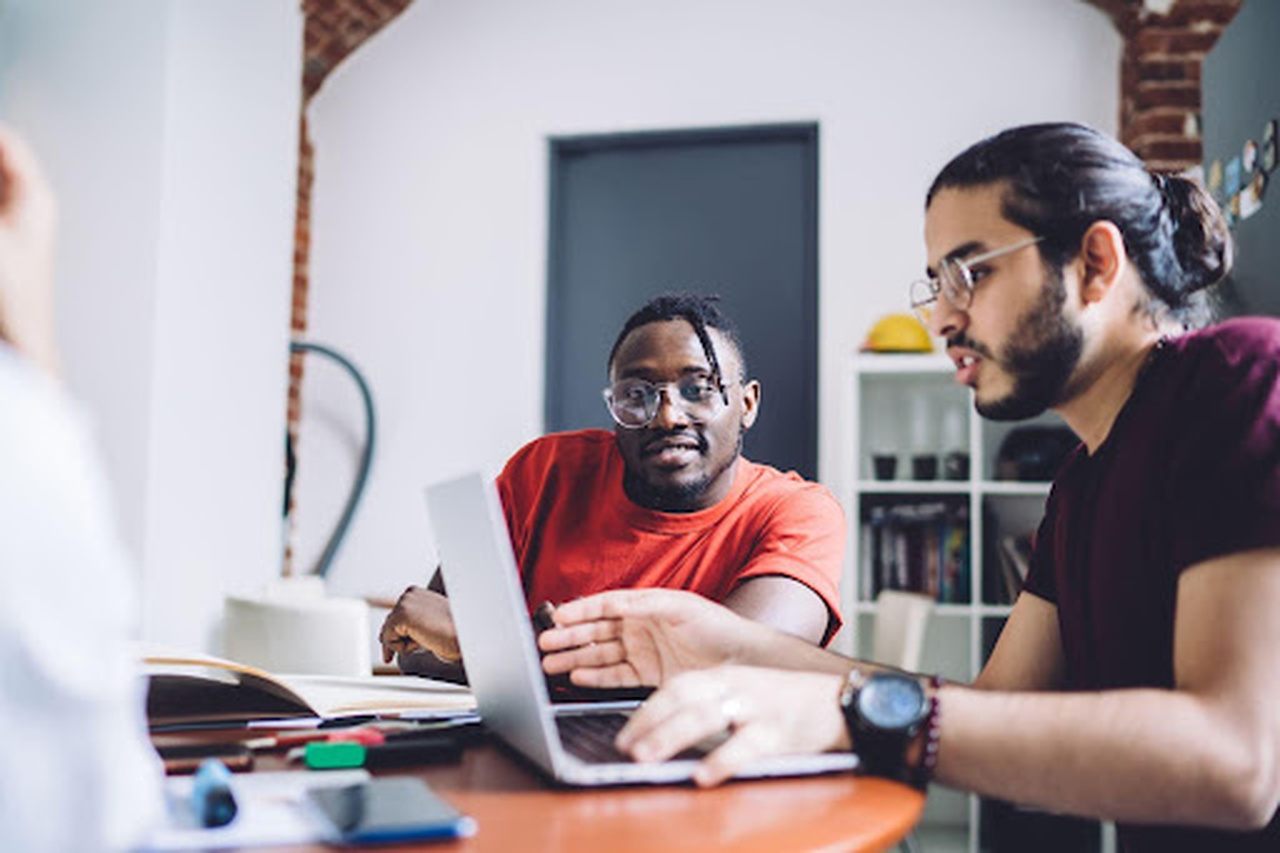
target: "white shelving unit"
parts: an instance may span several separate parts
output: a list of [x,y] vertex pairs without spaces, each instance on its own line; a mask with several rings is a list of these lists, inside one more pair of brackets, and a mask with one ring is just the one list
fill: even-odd
[[[864,529],[870,507],[944,500],[968,508],[967,599],[937,604],[925,644],[923,670],[966,682],[975,677],[1012,606],[1004,601],[986,601],[1004,589],[1000,566],[986,564],[984,542],[991,521],[1005,532],[1028,532],[1036,528],[1049,492],[1049,483],[995,480],[996,451],[1015,424],[987,422],[974,411],[969,390],[953,382],[954,365],[943,355],[859,354],[850,359],[847,371],[852,430],[844,456],[849,493],[844,497],[852,552],[843,589],[845,611],[850,617],[852,654],[867,653],[875,611],[869,579],[868,538]],[[921,836],[940,841],[940,850],[976,853],[982,849],[980,798],[935,786],[921,828]],[[939,477],[944,474],[943,456],[956,450],[969,454],[966,479],[909,480],[912,455],[937,455]],[[872,454],[897,456],[895,479],[877,479]],[[1062,424],[1051,414],[1035,422]]]

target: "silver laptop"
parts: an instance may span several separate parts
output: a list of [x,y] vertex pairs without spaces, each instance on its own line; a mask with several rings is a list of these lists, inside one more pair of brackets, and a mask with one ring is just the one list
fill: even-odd
[[[571,786],[681,782],[691,777],[699,755],[692,752],[662,764],[636,764],[614,750],[611,741],[635,703],[581,703],[557,705],[551,704],[499,498],[494,484],[477,473],[427,488],[430,517],[467,674],[480,713],[489,729],[553,778]],[[773,758],[748,767],[741,777],[806,775],[851,770],[858,760],[849,753]]]

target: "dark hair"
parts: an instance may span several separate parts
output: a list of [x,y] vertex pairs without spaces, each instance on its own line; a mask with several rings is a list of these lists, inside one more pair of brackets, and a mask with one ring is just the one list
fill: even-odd
[[1142,306],[1153,317],[1166,316],[1192,328],[1208,321],[1213,313],[1205,290],[1220,281],[1230,269],[1233,249],[1229,232],[1218,206],[1198,183],[1174,174],[1152,174],[1132,151],[1111,137],[1085,126],[1068,122],[1015,127],[978,142],[950,161],[935,179],[927,194],[926,209],[938,190],[1004,183],[1003,216],[1044,239],[1039,248],[1045,262],[1059,269],[1078,254],[1083,233],[1098,219],[1113,222],[1121,232],[1127,253],[1137,266],[1148,294],[1160,303]]
[[617,353],[626,337],[636,328],[655,322],[683,319],[693,327],[716,379],[721,382],[725,381],[715,349],[707,332],[709,328],[717,329],[738,354],[742,380],[747,376],[745,353],[735,325],[717,306],[721,298],[716,294],[666,293],[653,298],[628,318],[611,347],[606,366],[611,369]]

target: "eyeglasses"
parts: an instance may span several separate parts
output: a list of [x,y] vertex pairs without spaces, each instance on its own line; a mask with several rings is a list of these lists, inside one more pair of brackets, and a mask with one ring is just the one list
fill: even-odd
[[975,282],[972,266],[1012,253],[1040,242],[1044,238],[1038,236],[1030,238],[965,259],[949,257],[942,260],[939,264],[938,274],[934,277],[913,282],[910,289],[911,306],[916,315],[925,325],[929,325],[939,296],[944,297],[956,310],[965,310],[970,306]]
[[638,429],[648,426],[656,416],[660,405],[660,395],[665,392],[669,401],[694,420],[704,422],[711,420],[728,405],[728,396],[724,385],[708,376],[690,375],[675,382],[655,383],[636,378],[620,380],[603,391],[605,402],[615,422],[624,429]]

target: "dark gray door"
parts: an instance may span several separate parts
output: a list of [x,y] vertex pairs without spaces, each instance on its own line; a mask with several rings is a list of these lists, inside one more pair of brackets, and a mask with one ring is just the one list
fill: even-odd
[[545,418],[547,431],[612,425],[599,395],[607,380],[605,360],[614,338],[627,316],[652,296],[674,290],[718,293],[742,334],[749,370],[763,385],[761,416],[745,441],[748,458],[817,477],[817,125],[803,124],[552,139],[551,166]]

